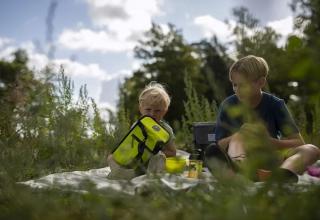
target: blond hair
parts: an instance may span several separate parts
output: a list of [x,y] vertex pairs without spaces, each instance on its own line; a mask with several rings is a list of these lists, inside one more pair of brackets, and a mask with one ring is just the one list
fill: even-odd
[[232,74],[236,72],[239,74],[243,75],[246,79],[253,80],[259,79],[261,77],[267,77],[269,70],[269,68],[267,62],[261,57],[256,56],[252,55],[248,55],[248,56],[242,58],[237,61],[230,67],[229,74],[229,78],[231,81]]
[[139,105],[142,106],[146,104],[150,105],[154,105],[163,107],[167,110],[169,106],[171,101],[169,96],[166,90],[163,85],[154,81],[153,81],[149,83],[140,94],[139,99]]

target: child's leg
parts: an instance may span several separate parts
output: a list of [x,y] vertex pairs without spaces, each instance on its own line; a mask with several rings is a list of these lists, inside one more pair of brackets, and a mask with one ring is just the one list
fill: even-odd
[[301,174],[306,170],[308,166],[316,162],[320,157],[320,150],[315,146],[310,144],[306,144],[293,149],[289,149],[288,155],[284,162],[282,163],[281,168],[287,169],[297,174]]
[[243,138],[241,134],[237,133],[235,133],[230,141],[228,149],[228,152],[227,152],[231,159],[235,161],[241,161],[245,159],[245,154],[246,156],[245,150]]
[[127,169],[122,167],[115,162],[112,156],[113,155],[109,155],[107,159],[107,162],[110,167],[111,171],[108,176],[108,179],[122,179],[129,180],[135,177],[136,175],[134,169]]
[[159,153],[151,157],[148,164],[147,172],[149,173],[158,174],[156,173],[161,173],[165,171],[165,167],[166,157],[164,153],[160,152]]

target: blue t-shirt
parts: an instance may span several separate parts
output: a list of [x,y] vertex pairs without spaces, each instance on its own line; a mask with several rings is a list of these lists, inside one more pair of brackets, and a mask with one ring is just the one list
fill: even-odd
[[284,100],[278,98],[268,93],[263,92],[261,101],[256,108],[252,109],[244,109],[244,107],[239,100],[236,95],[230,96],[222,102],[219,111],[215,133],[216,133],[216,139],[219,140],[227,137],[238,131],[243,124],[253,122],[258,119],[264,123],[271,137],[280,139],[281,137],[285,137],[290,135],[300,133],[296,125],[285,104]]

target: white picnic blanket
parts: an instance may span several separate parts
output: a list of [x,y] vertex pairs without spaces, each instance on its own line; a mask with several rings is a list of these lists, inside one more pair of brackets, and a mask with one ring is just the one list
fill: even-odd
[[[191,188],[200,184],[204,184],[216,181],[207,168],[204,168],[200,179],[188,178],[186,174],[179,174],[175,175],[166,173],[156,177],[154,176],[146,175],[138,176],[130,181],[122,180],[113,180],[106,178],[110,172],[110,167],[103,167],[105,168],[94,169],[83,171],[77,171],[57,173],[52,174],[36,179],[18,183],[27,185],[33,188],[55,188],[72,190],[76,191],[85,192],[80,185],[87,181],[94,185],[97,190],[101,190],[110,189],[127,193],[134,194],[141,189],[157,182],[170,189],[175,190],[185,190]],[[306,171],[304,174],[299,176],[299,180],[297,185],[311,185],[313,184],[320,185],[320,178],[311,176]],[[189,154],[183,150],[178,150],[177,155],[188,158]],[[314,164],[320,167],[320,160]]]
[[[156,181],[172,190],[183,190],[194,187],[199,184],[204,184],[215,181],[209,171],[205,170],[203,173],[202,178],[198,179],[188,178],[183,175],[178,175],[164,174],[157,177],[145,175],[139,176],[130,181],[122,180],[111,180],[107,178],[110,171],[110,167],[103,167],[105,168],[94,169],[83,171],[77,171],[57,173],[51,174],[37,179],[20,182],[20,184],[28,185],[33,188],[55,188],[72,190],[77,191],[83,191],[81,185],[86,181],[90,181],[95,187],[98,190],[110,189],[123,192],[130,194],[135,194],[138,190],[148,186]],[[315,184],[320,185],[320,178],[310,176],[306,173],[305,173],[299,177],[298,185],[306,185]]]
[[[173,190],[184,190],[195,186],[199,184],[206,183],[213,181],[213,178],[208,169],[204,169],[200,179],[188,178],[186,174],[171,174],[165,173],[157,176],[147,175],[141,175],[129,181],[125,180],[116,180],[108,179],[107,177],[110,172],[110,167],[103,167],[105,168],[94,169],[83,171],[77,171],[57,173],[52,174],[36,179],[18,183],[27,185],[33,188],[57,188],[85,192],[81,185],[89,181],[98,190],[110,189],[127,193],[132,194],[156,182],[161,184]],[[176,154],[182,157],[189,158],[189,153],[178,149]]]
[[121,191],[126,193],[133,194],[139,189],[149,185],[156,181],[173,190],[182,190],[190,188],[202,183],[213,181],[211,174],[206,169],[203,174],[201,179],[187,178],[184,174],[179,175],[169,174],[167,173],[157,177],[148,175],[142,175],[135,178],[130,181],[122,180],[111,180],[107,178],[110,171],[110,167],[105,167],[98,169],[93,169],[86,171],[77,171],[58,173],[51,174],[40,178],[23,182],[18,182],[21,184],[27,185],[33,188],[54,188],[69,189],[77,191],[81,191],[81,185],[85,181],[89,181],[94,185],[96,189],[100,190],[105,189],[112,189],[117,191]]

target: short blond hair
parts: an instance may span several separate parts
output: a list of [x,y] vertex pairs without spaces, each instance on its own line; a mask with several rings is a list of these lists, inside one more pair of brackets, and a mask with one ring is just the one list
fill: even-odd
[[139,99],[139,104],[140,106],[144,106],[145,104],[159,106],[163,107],[167,110],[170,104],[171,100],[164,86],[161,84],[154,81],[153,81],[149,83],[140,94]]
[[248,56],[242,58],[237,61],[230,67],[229,72],[229,78],[231,81],[232,74],[236,72],[244,76],[246,79],[253,80],[259,79],[261,77],[267,77],[269,71],[269,67],[267,63],[264,58],[252,55],[248,55]]

